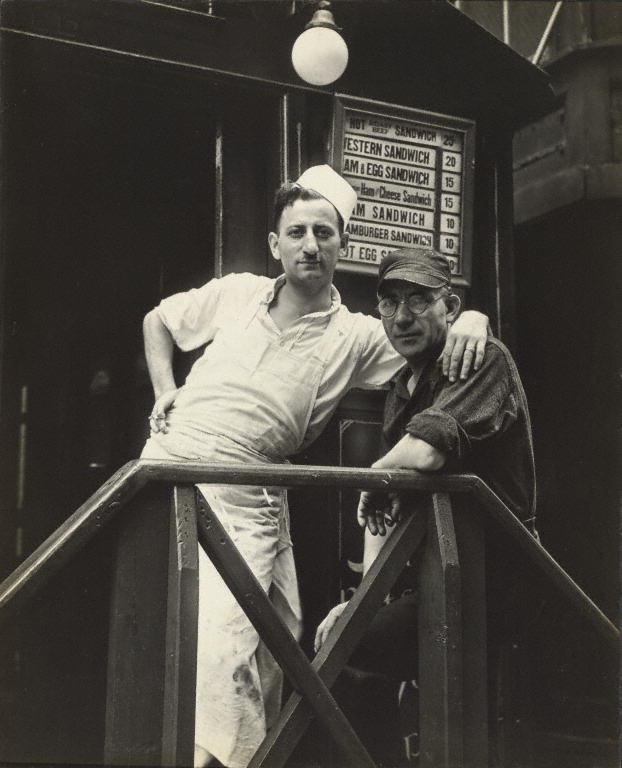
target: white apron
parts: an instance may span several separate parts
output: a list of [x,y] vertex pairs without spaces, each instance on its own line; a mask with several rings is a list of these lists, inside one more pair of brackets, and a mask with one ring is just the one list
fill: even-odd
[[[314,355],[297,355],[292,349],[295,340],[284,347],[278,340],[269,342],[254,309],[225,330],[219,332],[209,350],[209,383],[222,388],[230,380],[247,382],[243,390],[253,417],[241,419],[239,407],[227,421],[227,435],[202,436],[201,442],[175,433],[173,418],[169,433],[150,437],[141,458],[195,459],[208,462],[253,463],[282,461],[301,446],[337,326],[331,319]],[[199,550],[200,582],[195,741],[229,768],[245,768],[279,713],[283,674],[203,551]],[[286,491],[276,487],[221,486],[198,485],[295,637],[301,636],[301,614],[289,527]],[[278,403],[279,419],[269,413]]]

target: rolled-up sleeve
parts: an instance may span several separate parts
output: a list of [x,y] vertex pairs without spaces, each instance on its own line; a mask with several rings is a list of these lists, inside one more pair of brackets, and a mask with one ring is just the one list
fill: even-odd
[[214,332],[213,322],[222,295],[221,280],[213,279],[199,289],[192,289],[186,292],[175,294],[162,300],[156,309],[160,318],[171,334],[178,347],[185,351],[195,349],[213,338]]
[[450,383],[446,380],[435,398],[432,406],[414,415],[405,427],[408,433],[423,440],[447,455],[462,459],[468,452],[473,443],[486,440],[504,431],[518,418],[518,400],[512,388],[509,366],[504,351],[497,346],[489,343],[482,366],[464,382]]
[[243,306],[257,289],[258,276],[242,273],[228,275],[222,278],[213,279],[201,287],[173,295],[162,300],[155,310],[169,331],[178,347],[185,352],[199,347],[213,339],[219,327],[219,316],[227,312],[235,314],[237,306]]

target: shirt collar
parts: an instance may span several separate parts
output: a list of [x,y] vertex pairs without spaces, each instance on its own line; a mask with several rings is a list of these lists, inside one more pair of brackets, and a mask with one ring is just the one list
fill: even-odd
[[395,375],[393,380],[397,394],[403,399],[410,400],[418,390],[428,382],[435,384],[442,376],[442,363],[432,357],[427,363],[422,371],[416,384],[414,392],[411,395],[407,388],[407,384],[412,374],[410,367],[406,365]]
[[[280,274],[266,290],[265,296],[261,299],[261,304],[268,307],[278,292],[286,282],[286,278],[284,274]],[[333,314],[339,310],[341,305],[341,297],[335,286],[331,284],[331,306],[328,310],[309,314],[309,316]]]

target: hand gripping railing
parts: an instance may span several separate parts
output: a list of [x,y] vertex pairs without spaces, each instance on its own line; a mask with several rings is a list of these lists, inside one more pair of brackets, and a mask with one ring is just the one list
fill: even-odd
[[[282,465],[209,465],[142,460],[126,464],[0,585],[0,608],[19,602],[44,582],[124,506],[159,488],[141,503],[139,512],[120,542],[109,651],[106,726],[106,764],[191,765],[194,736],[194,694],[196,647],[197,577],[196,535],[215,565],[291,681],[294,690],[278,720],[253,759],[252,766],[283,766],[313,715],[329,730],[353,766],[373,766],[372,761],[329,691],[390,586],[427,531],[423,561],[419,640],[421,712],[421,766],[486,765],[486,699],[480,682],[485,673],[485,638],[482,581],[481,532],[473,525],[476,515],[453,515],[448,494],[468,494],[511,535],[527,556],[550,578],[609,642],[618,645],[618,630],[480,479],[472,475],[426,475],[414,472]],[[199,482],[224,485],[316,486],[421,491],[416,514],[406,518],[387,542],[327,640],[311,664],[284,625],[207,503],[197,497],[193,485]],[[154,584],[161,569],[149,544],[157,540],[156,509],[162,509],[162,485],[174,485],[169,577],[165,585],[165,607],[158,615]],[[153,666],[153,658],[162,658],[160,674]],[[460,529],[460,558],[454,529]],[[158,625],[166,640],[156,639]],[[462,613],[468,610],[469,622],[462,622]],[[160,694],[161,703],[148,704]]]

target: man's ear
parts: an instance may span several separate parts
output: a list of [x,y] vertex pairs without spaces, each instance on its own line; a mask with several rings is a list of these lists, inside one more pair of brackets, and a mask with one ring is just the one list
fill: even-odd
[[349,237],[349,232],[345,232],[340,235],[340,254],[343,258],[347,253],[347,248]]
[[280,256],[278,248],[278,235],[274,232],[270,232],[268,236],[268,242],[272,255],[274,259],[280,261]]
[[456,319],[460,311],[461,306],[461,302],[460,297],[454,294],[450,294],[450,295],[446,297],[445,301],[447,309],[447,314],[446,318],[449,323],[453,323]]

